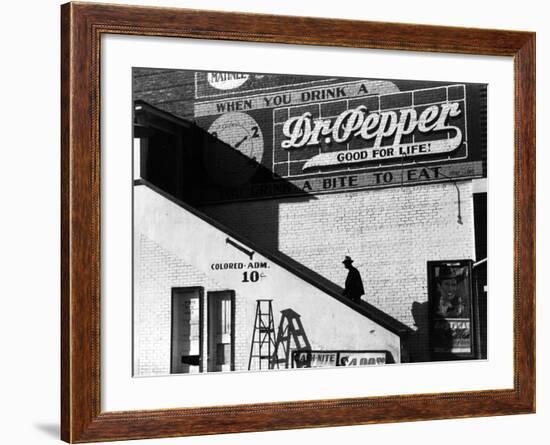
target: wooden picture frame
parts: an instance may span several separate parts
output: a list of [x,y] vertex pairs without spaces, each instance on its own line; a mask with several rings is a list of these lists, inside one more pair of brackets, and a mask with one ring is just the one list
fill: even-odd
[[[342,20],[97,4],[67,3],[61,8],[61,111],[61,172],[62,232],[61,255],[61,438],[70,443],[316,427],[527,413],[535,411],[535,33],[525,32]],[[515,110],[514,137],[514,384],[513,389],[272,403],[161,410],[118,412],[102,412],[100,401],[100,305],[100,112],[100,37],[105,34],[117,34],[311,45],[504,56],[513,57]]]

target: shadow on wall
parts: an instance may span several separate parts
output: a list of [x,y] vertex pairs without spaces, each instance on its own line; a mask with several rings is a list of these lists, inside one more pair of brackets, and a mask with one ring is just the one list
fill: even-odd
[[272,367],[281,367],[288,368],[292,367],[292,351],[311,351],[311,346],[303,326],[300,314],[289,308],[281,311],[281,317],[278,329],[275,345],[275,350],[272,359]]
[[407,348],[409,352],[409,358],[411,362],[422,362],[430,360],[429,343],[429,303],[427,302],[420,303],[416,301],[412,303],[411,311],[416,329],[409,334]]
[[[314,195],[275,173],[265,165],[270,163],[270,159],[249,158],[237,149],[219,140],[204,132],[202,136],[202,169],[201,179],[195,178],[189,186],[192,193],[188,198],[189,202],[207,215],[259,246],[275,253],[280,253],[280,204],[291,201],[295,203],[309,201],[317,199]],[[243,136],[235,145],[240,148],[245,144],[237,145],[247,137]]]
[[[224,129],[210,133],[194,123],[155,107],[143,101],[136,100],[135,107],[134,137],[139,139],[139,173],[134,176],[145,180],[174,197],[194,207],[260,246],[277,253],[279,247],[279,204],[281,200],[306,201],[316,199],[306,187],[302,188],[275,174],[269,166],[272,162],[267,153],[257,153],[254,148],[255,133],[247,133],[238,126]],[[266,199],[274,196],[280,197],[276,199]]]
[[[408,341],[408,345],[409,357],[411,362],[421,362],[434,361],[430,352],[430,325],[429,302],[420,303],[415,301],[412,305],[411,312],[414,319],[414,323],[417,329],[409,334]],[[437,338],[437,347],[447,351],[445,360],[451,360],[461,358],[450,353],[453,346],[453,336],[449,324],[443,320],[439,320],[439,331],[445,333]]]

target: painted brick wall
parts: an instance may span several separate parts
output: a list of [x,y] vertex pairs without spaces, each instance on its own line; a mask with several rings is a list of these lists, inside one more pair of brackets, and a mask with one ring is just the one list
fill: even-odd
[[[272,298],[275,327],[281,322],[281,311],[291,311],[301,318],[305,333],[313,349],[387,350],[396,362],[400,362],[400,341],[398,336],[280,266],[257,254],[254,261],[266,263],[265,278],[256,282],[243,282],[241,270],[216,270],[211,264],[232,264],[243,259],[243,253],[225,243],[227,234],[144,186],[138,186],[135,190],[135,297],[134,331],[135,335],[135,375],[169,375],[170,347],[171,291],[173,287],[203,286],[206,292],[227,289],[235,290],[236,309],[235,318],[235,369],[239,371],[248,369],[249,354],[253,331],[256,302],[259,298]],[[206,357],[207,345],[203,341],[203,369],[207,369]],[[203,340],[207,338],[207,314],[204,312]],[[185,264],[193,261],[194,268]]]
[[[134,323],[134,375],[164,375],[170,373],[171,303],[172,287],[206,286],[211,289],[218,289],[218,285],[199,271],[182,261],[142,234],[137,234],[135,248]],[[205,336],[203,334],[203,351],[207,348]],[[203,319],[206,320],[206,305],[203,305]]]
[[284,200],[271,200],[210,206],[200,209],[264,248],[278,250],[343,287],[347,272],[341,263],[345,255],[350,255],[363,278],[366,295],[362,298],[414,329],[408,347],[411,360],[427,360],[427,261],[475,258],[472,188],[471,180],[458,183],[460,191],[462,224],[457,224],[458,200],[457,189],[453,183],[445,183],[377,190],[319,195],[310,201]]
[[[212,291],[225,290],[225,288],[193,266],[186,263],[142,234],[136,235],[135,252],[134,321],[134,376],[153,375],[170,375],[171,295],[173,287],[189,287],[200,286],[204,288],[203,303],[203,352],[203,369],[207,369],[207,332],[208,328],[207,307],[207,292]],[[252,330],[250,319],[254,317],[254,308],[246,306],[236,293],[235,298],[235,371],[247,370],[250,350],[250,337]]]
[[[194,120],[195,82],[195,71],[145,68],[133,68],[133,99],[145,101],[163,110],[176,115],[185,119]],[[285,84],[292,86],[280,86],[279,89],[299,88],[306,81],[328,79],[329,77],[294,75],[287,75],[285,77]],[[257,90],[248,93],[241,90],[243,96],[257,93]],[[277,85],[275,80],[275,84],[266,81],[265,86],[269,87]],[[228,94],[235,93],[235,90],[229,90]],[[212,97],[201,97],[203,101]],[[221,90],[217,90],[217,97]],[[267,125],[272,125],[270,120]],[[293,86],[290,84],[298,84]]]

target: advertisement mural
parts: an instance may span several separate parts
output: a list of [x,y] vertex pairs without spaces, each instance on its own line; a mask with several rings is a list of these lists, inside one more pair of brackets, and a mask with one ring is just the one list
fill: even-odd
[[[241,158],[228,162],[217,153],[206,155],[205,164],[216,166],[215,186],[201,188],[201,199],[208,201],[224,201],[334,192],[352,189],[366,189],[479,177],[483,176],[483,159],[480,134],[480,122],[486,120],[481,102],[485,85],[476,84],[368,79],[324,79],[315,81],[291,75],[266,75],[262,77],[244,73],[212,73],[200,72],[195,75],[194,119],[197,125],[240,154]],[[232,179],[236,174],[242,180],[237,184]]]

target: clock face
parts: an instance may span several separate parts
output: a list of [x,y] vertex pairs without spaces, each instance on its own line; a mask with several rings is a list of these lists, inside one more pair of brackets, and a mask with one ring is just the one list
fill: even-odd
[[219,185],[236,186],[246,183],[256,171],[263,156],[264,144],[263,135],[257,122],[249,114],[238,112],[231,112],[221,116],[214,121],[207,131],[222,143],[210,145],[205,151],[205,165],[211,179]]

